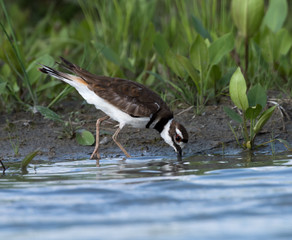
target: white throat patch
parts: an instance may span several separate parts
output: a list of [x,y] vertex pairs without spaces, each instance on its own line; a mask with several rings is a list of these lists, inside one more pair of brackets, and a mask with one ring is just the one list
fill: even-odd
[[166,143],[173,147],[175,151],[177,151],[173,144],[173,142],[170,135],[169,136],[169,131],[171,124],[173,120],[172,118],[171,120],[169,120],[167,124],[164,126],[163,130],[160,134],[163,139],[164,139]]

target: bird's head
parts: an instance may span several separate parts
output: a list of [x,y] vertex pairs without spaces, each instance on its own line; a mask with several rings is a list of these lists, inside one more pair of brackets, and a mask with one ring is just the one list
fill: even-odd
[[163,131],[161,132],[161,136],[165,141],[167,143],[174,148],[174,149],[177,153],[178,159],[181,160],[182,154],[182,150],[188,141],[188,134],[184,126],[180,124],[172,119],[168,121],[168,122],[164,127]]

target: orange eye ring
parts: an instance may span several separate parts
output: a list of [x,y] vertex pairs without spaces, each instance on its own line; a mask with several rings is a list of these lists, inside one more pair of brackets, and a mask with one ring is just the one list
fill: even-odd
[[175,138],[175,139],[177,142],[181,142],[182,138],[177,134]]

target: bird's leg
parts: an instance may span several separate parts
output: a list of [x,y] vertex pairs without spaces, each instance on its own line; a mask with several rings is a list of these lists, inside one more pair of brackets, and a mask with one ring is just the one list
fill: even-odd
[[98,151],[99,145],[99,132],[100,124],[105,120],[109,119],[109,116],[104,116],[106,117],[99,118],[96,123],[96,143],[95,148],[90,158],[91,159],[100,159],[100,155]]
[[131,158],[131,157],[123,147],[117,140],[117,137],[121,129],[122,128],[118,128],[112,137],[115,143],[116,143],[126,156],[126,157]]

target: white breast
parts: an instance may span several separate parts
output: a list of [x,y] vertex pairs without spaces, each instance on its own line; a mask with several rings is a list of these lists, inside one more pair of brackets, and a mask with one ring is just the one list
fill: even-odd
[[85,85],[70,81],[70,83],[68,82],[71,85],[76,88],[76,89],[79,93],[89,104],[93,104],[98,109],[99,109],[116,121],[119,122],[120,128],[127,124],[132,126],[136,128],[144,128],[149,121],[151,117],[132,117],[126,113],[109,103],[105,100],[98,96],[86,86]]

